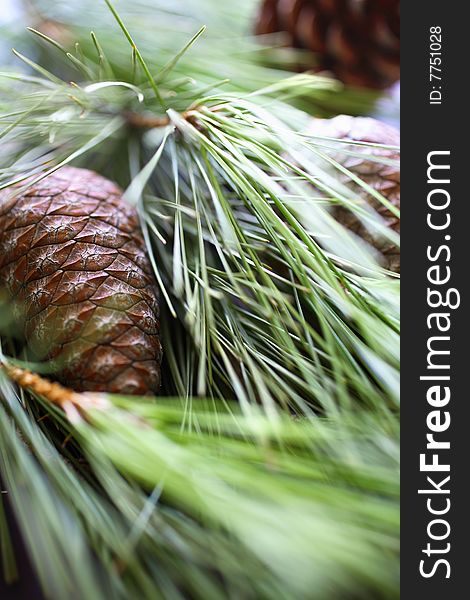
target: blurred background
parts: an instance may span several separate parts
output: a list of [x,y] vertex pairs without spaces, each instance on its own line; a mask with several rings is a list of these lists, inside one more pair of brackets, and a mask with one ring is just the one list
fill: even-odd
[[[140,29],[153,25],[159,46],[164,45],[167,35],[185,40],[201,25],[207,25],[207,31],[195,47],[204,61],[204,51],[219,52],[223,62],[227,36],[231,37],[230,50],[232,59],[251,51],[257,58],[250,57],[250,63],[258,60],[275,70],[325,72],[354,89],[361,90],[358,104],[349,110],[345,107],[332,107],[332,112],[364,113],[399,127],[399,0],[241,0],[232,6],[230,2],[222,5],[215,0],[139,0],[135,2],[118,2],[117,6],[128,23],[135,24],[134,31],[138,39]],[[19,63],[10,50],[13,46],[34,59],[39,59],[45,48],[25,29],[30,25],[66,45],[74,43],[74,30],[97,28],[105,21],[109,27],[109,13],[104,1],[79,0],[74,3],[49,0],[4,0],[0,6],[0,61],[3,66]],[[236,78],[235,66],[221,63],[220,75]],[[262,86],[265,82],[256,80],[250,81],[250,69],[246,68],[245,77],[247,85]],[[201,77],[199,64],[195,69]]]

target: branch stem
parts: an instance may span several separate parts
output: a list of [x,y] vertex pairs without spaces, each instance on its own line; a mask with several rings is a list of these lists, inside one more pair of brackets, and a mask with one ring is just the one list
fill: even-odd
[[95,393],[79,393],[56,382],[52,382],[38,374],[24,368],[4,362],[2,366],[9,378],[22,388],[30,391],[42,397],[52,404],[60,407],[67,415],[70,421],[75,421],[80,418],[80,414],[90,408],[105,408],[108,404],[103,394]]
[[[171,122],[170,116],[158,116],[146,115],[129,111],[123,115],[129,125],[139,128],[148,129],[163,127],[168,126]],[[191,123],[195,118],[195,114],[194,116],[195,109],[191,109],[181,113],[182,118]]]

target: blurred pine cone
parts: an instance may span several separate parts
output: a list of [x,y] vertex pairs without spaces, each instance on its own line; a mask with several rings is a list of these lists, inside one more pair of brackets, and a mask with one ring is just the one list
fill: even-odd
[[160,383],[161,347],[159,337],[159,314],[156,288],[135,209],[123,202],[121,190],[110,181],[89,170],[64,167],[18,195],[19,190],[11,187],[0,192],[0,283],[23,317],[25,339],[35,357],[51,359],[58,369],[56,378],[77,391],[90,390],[130,394],[157,393]]
[[318,62],[311,68],[331,70],[342,82],[356,86],[381,89],[387,87],[399,79],[400,71],[400,29],[399,0],[263,0],[256,26],[256,34],[269,34],[282,31],[288,33],[290,45],[315,52]]
[[[388,165],[368,159],[367,156],[375,156],[399,161],[399,152],[393,149],[375,148],[368,146],[346,145],[345,149],[354,152],[354,156],[341,153],[341,148],[335,148],[335,159],[372,188],[382,194],[395,207],[400,208],[400,167]],[[399,147],[400,141],[399,131],[391,126],[372,118],[354,117],[342,115],[329,119],[313,119],[306,133],[312,135]],[[373,235],[352,212],[343,207],[336,207],[333,213],[336,219],[367,242],[375,247],[383,256],[385,267],[396,272],[400,272],[400,249],[387,240]],[[387,208],[371,195],[367,195],[366,200],[385,220],[385,224],[396,232],[400,231],[400,220]],[[365,192],[346,175],[342,175],[339,179],[363,197]]]

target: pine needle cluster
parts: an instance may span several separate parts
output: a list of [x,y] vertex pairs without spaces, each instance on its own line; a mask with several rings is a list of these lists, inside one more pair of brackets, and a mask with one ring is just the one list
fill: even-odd
[[[288,73],[285,69],[300,58],[289,50],[259,46],[247,29],[253,2],[222,5],[211,0],[183,3],[107,1],[93,15],[93,33],[89,32],[87,0],[78,7],[59,2],[34,2],[41,22],[29,33],[35,43],[16,37],[31,53],[15,50],[19,62],[0,73],[0,189],[41,179],[67,163],[94,169],[119,183],[138,210],[148,251],[160,290],[164,355],[162,392],[159,398],[83,397],[67,405],[50,401],[46,387],[28,385],[20,368],[47,373],[47,365],[32,365],[12,333],[9,304],[1,308],[0,433],[0,474],[44,593],[50,598],[316,598],[398,598],[398,489],[399,279],[381,266],[376,252],[334,219],[331,208],[345,205],[368,229],[398,245],[400,239],[362,199],[369,194],[399,216],[396,208],[336,160],[338,148],[349,156],[359,152],[355,143],[304,134],[312,114],[350,110],[371,100],[322,76]],[[7,524],[0,509],[0,539],[5,579],[14,580],[15,566]],[[353,188],[344,184],[345,174],[356,182]],[[54,22],[55,37],[43,31]],[[370,161],[387,160],[371,153]]]

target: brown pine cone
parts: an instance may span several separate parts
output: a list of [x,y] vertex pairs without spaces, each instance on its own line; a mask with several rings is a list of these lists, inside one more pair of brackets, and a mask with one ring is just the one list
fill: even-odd
[[159,338],[159,313],[156,286],[148,258],[135,209],[123,201],[121,190],[112,182],[89,170],[64,167],[27,189],[21,196],[12,186],[0,192],[0,283],[23,316],[24,336],[34,357],[52,359],[58,380],[78,391],[89,390],[141,395],[157,393],[160,385],[161,344]]
[[[399,152],[395,150],[353,145],[346,145],[344,149],[354,152],[355,156],[342,154],[340,148],[335,148],[334,158],[373,189],[381,193],[395,207],[400,208],[400,167],[387,165],[360,157],[361,155],[382,157],[395,160],[399,160]],[[399,130],[375,119],[341,115],[331,119],[313,119],[307,134],[370,143],[377,143],[390,146],[399,146],[400,142]],[[352,212],[343,207],[338,207],[333,211],[336,219],[382,253],[385,267],[396,272],[400,272],[400,249],[387,240],[373,235],[358,219]],[[383,218],[387,226],[399,233],[400,221],[383,204],[369,194],[365,199]],[[366,192],[345,175],[340,177],[341,181],[363,197]]]
[[386,88],[399,79],[400,73],[400,29],[399,0],[263,0],[256,26],[256,34],[269,34],[277,32],[288,32],[290,45],[312,51],[316,54],[317,63],[311,68],[331,70],[340,80],[348,84],[371,88]]

